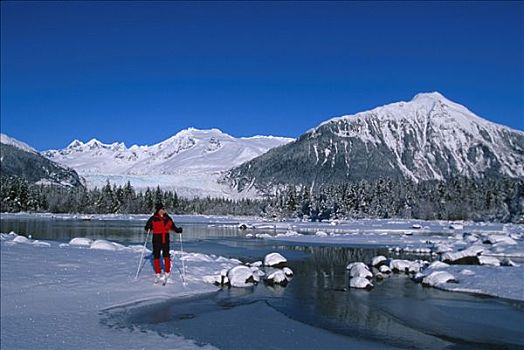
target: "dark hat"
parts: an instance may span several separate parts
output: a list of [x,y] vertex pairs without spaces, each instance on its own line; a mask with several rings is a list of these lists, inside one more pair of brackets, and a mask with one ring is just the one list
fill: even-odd
[[161,209],[164,209],[164,205],[161,203],[159,202],[155,204],[155,210],[158,211]]

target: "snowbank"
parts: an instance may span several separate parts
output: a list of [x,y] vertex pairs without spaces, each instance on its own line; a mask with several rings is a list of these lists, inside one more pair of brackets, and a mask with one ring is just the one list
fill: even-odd
[[[152,265],[147,258],[137,280],[135,276],[141,251],[136,251],[109,241],[92,242],[89,246],[94,249],[78,249],[87,246],[88,240],[79,239],[69,244],[36,241],[14,234],[1,234],[1,305],[2,349],[98,349],[111,348],[134,349],[143,348],[212,349],[209,345],[197,344],[191,340],[175,335],[161,335],[155,332],[137,332],[130,329],[113,329],[101,322],[101,316],[116,307],[132,307],[182,297],[214,292],[218,289],[205,281],[203,276],[212,274],[224,261],[218,262],[218,258],[196,260],[186,263],[186,287],[182,283],[182,276],[177,270],[173,270],[172,277],[166,286],[154,285]],[[173,263],[180,265],[180,261],[176,256]],[[185,256],[177,251],[177,256]]]

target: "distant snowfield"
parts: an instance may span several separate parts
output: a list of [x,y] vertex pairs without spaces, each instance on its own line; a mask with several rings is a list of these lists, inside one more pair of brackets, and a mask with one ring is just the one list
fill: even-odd
[[[47,348],[60,349],[144,348],[211,349],[210,345],[197,344],[180,336],[141,331],[137,329],[113,329],[101,323],[101,314],[115,308],[139,306],[189,296],[204,295],[219,290],[209,282],[223,270],[238,265],[238,261],[217,256],[175,251],[174,263],[180,266],[182,259],[187,262],[186,287],[182,283],[181,276],[174,267],[172,278],[166,287],[154,285],[151,266],[146,264],[136,282],[134,279],[142,246],[126,246],[106,241],[94,243],[85,238],[64,245],[51,241],[41,242],[11,233],[2,233],[1,238],[1,321],[2,347],[21,349]],[[213,225],[245,225],[248,239],[267,239],[298,244],[315,245],[389,247],[392,258],[396,251],[407,251],[420,255],[420,259],[429,259],[431,251],[450,252],[471,248],[483,248],[482,256],[498,258],[511,257],[515,262],[514,266],[470,265],[433,266],[425,271],[427,276],[433,269],[449,272],[459,283],[437,283],[435,287],[452,291],[489,295],[524,302],[524,226],[517,225],[460,223],[450,229],[450,223],[397,220],[365,220],[329,223],[267,222],[259,218],[184,216],[178,218],[178,222],[195,222]],[[326,337],[324,330],[299,324],[279,315],[275,322],[284,325],[291,321],[299,336]],[[146,215],[95,215],[91,220],[146,220]],[[78,218],[73,215],[60,215],[63,220]],[[274,228],[273,234],[261,233],[262,228],[265,233]],[[305,236],[296,231],[309,232]],[[22,217],[31,214],[17,214]]]
[[148,146],[134,145],[128,148],[122,143],[105,144],[95,139],[84,143],[78,140],[73,141],[67,148],[60,150],[51,150],[41,153],[47,158],[74,169],[86,180],[87,188],[102,187],[109,181],[111,184],[124,185],[129,181],[137,191],[159,186],[164,190],[176,190],[178,195],[191,198],[196,196],[201,197],[209,196],[235,198],[252,197],[253,193],[239,193],[218,181],[224,172],[262,154],[275,147],[291,142],[290,138],[267,136],[258,136],[243,138],[235,138],[217,129],[203,130],[188,128],[159,143]]

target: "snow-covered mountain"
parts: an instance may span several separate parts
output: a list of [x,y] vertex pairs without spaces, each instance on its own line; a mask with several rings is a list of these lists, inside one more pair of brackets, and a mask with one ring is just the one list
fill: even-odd
[[0,136],[0,143],[6,145],[10,145],[15,147],[26,152],[37,154],[38,154],[38,151],[37,151],[33,148],[27,144],[11,137],[5,134],[1,133]]
[[75,169],[86,179],[88,187],[103,186],[108,179],[111,183],[123,184],[129,181],[136,188],[155,187],[159,185],[164,189],[173,189],[183,196],[234,196],[234,192],[226,185],[217,182],[223,172],[254,158],[275,147],[291,142],[289,138],[266,136],[258,136],[246,138],[235,138],[216,129],[202,130],[191,128],[182,131],[162,142],[149,146],[132,146],[128,148],[124,143],[105,144],[95,139],[85,143],[75,139],[66,149],[46,151],[42,154],[52,160]]
[[42,156],[33,148],[25,143],[8,136],[4,134],[0,134],[0,160],[1,174],[8,176],[16,176],[24,179],[31,183],[72,187],[83,187],[83,181],[74,170],[56,163]]
[[478,177],[495,176],[524,177],[524,132],[490,122],[477,116],[465,107],[449,100],[438,92],[417,94],[411,101],[394,103],[356,114],[330,119],[299,137],[296,141],[262,155],[230,171],[225,179],[240,191],[253,187],[261,189],[280,184],[305,184],[310,185],[385,178],[420,180],[437,179],[446,179],[456,176]]

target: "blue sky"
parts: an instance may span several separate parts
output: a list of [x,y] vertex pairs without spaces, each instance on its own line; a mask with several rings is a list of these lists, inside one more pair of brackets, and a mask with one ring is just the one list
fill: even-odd
[[411,99],[417,92],[438,91],[489,120],[524,131],[524,2],[141,2],[137,1],[95,2],[27,2],[1,1],[1,132],[28,143],[39,150],[64,147],[74,139],[87,140],[96,138],[104,142],[124,141],[127,145],[157,143],[187,127],[218,128],[236,137],[263,134],[296,137],[330,117],[354,113],[392,102]]

